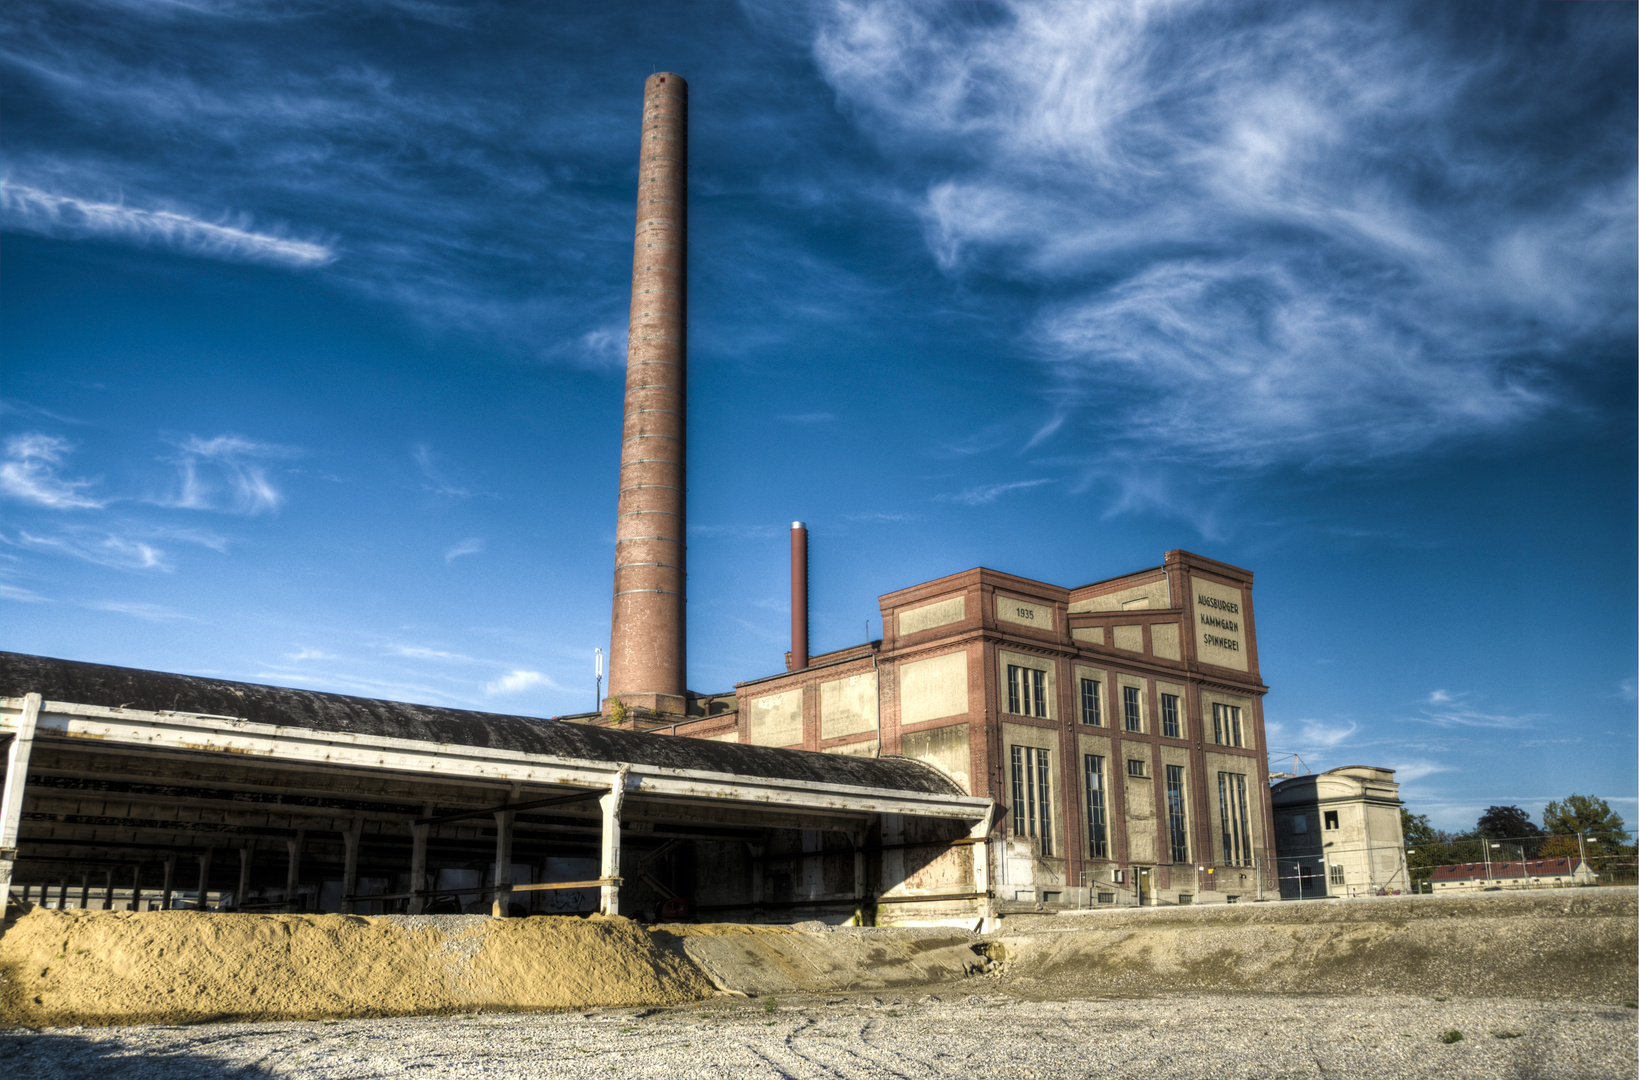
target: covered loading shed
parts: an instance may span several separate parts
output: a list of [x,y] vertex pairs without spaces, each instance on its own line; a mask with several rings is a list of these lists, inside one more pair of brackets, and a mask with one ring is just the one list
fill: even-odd
[[200,907],[213,896],[233,907],[357,911],[489,910],[498,915],[583,910],[643,915],[667,903],[718,918],[776,921],[844,917],[879,904],[905,917],[964,917],[985,912],[990,890],[986,841],[995,816],[990,800],[970,797],[938,770],[910,759],[850,757],[720,743],[0,652],[0,737],[7,739],[0,809],[0,903],[39,897],[57,905],[150,907],[189,892]]

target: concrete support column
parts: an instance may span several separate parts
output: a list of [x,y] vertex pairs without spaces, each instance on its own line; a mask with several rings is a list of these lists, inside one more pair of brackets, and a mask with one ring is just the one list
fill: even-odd
[[164,864],[164,873],[162,887],[162,893],[161,910],[170,911],[172,906],[175,872],[177,859],[175,855],[165,857]]
[[866,868],[864,847],[866,836],[866,829],[862,827],[852,831],[849,835],[853,850],[853,884],[852,895],[854,899],[861,900],[865,897],[866,877]]
[[4,918],[9,900],[12,877],[18,854],[19,831],[25,784],[37,721],[42,701],[40,693],[26,694],[16,730],[7,749],[4,786],[0,790],[0,918]]
[[84,872],[82,876],[78,907],[82,910],[89,909],[90,895],[89,872]]
[[512,893],[512,840],[515,812],[510,810],[495,811],[496,833],[494,875],[494,891],[492,901],[492,917],[499,918],[507,917]]
[[342,834],[345,849],[343,874],[341,911],[345,914],[353,914],[356,910],[356,901],[351,898],[357,894],[358,882],[358,860],[362,831],[362,821],[356,818]]
[[250,890],[250,882],[254,849],[249,846],[245,846],[238,849],[239,862],[239,871],[235,894],[235,909],[241,912],[245,910],[249,900]]
[[206,848],[199,857],[199,877],[196,903],[195,908],[200,911],[207,910],[208,903],[209,877],[214,855],[214,848]]
[[799,887],[799,893],[804,899],[817,900],[823,893],[823,837],[820,830],[804,828],[801,832],[801,841],[803,856],[800,862],[801,881]]
[[141,883],[142,866],[140,863],[133,867],[131,908],[129,909],[134,912],[141,911],[142,896]]
[[410,890],[412,894],[408,903],[408,913],[414,915],[423,913],[426,905],[427,877],[427,867],[426,863],[427,843],[430,826],[422,823],[412,823],[412,855],[410,875]]
[[881,852],[881,876],[879,894],[888,895],[902,885],[905,879],[903,849],[896,846],[902,844],[904,833],[902,816],[898,814],[883,814],[881,818],[882,845],[886,850]]
[[618,915],[621,860],[621,813],[630,766],[622,766],[612,784],[610,792],[600,798],[599,803],[603,813],[600,876],[602,880],[600,910],[604,915]]
[[753,906],[759,905],[765,900],[764,887],[764,862],[763,857],[766,850],[766,844],[753,844],[748,842],[746,846],[750,855],[750,901]]
[[287,839],[287,870],[285,888],[285,908],[288,913],[296,910],[301,855],[305,836],[305,830],[298,830],[294,838]]
[[981,932],[994,932],[997,923],[995,898],[992,894],[991,871],[991,849],[988,838],[993,828],[999,805],[993,802],[984,817],[974,826],[969,835],[975,842],[971,845],[974,885],[974,891],[981,894],[980,905],[982,915]]
[[66,877],[58,883],[58,895],[57,910],[61,911],[67,909],[68,905],[68,882]]
[[113,910],[114,902],[114,873],[111,868],[105,871],[106,880],[101,909],[107,911]]

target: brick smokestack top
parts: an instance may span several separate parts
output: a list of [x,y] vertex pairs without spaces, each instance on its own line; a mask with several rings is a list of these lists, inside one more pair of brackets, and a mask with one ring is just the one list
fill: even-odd
[[680,715],[685,711],[685,488],[687,189],[687,84],[674,73],[656,73],[645,82],[618,506],[609,686],[610,700]]

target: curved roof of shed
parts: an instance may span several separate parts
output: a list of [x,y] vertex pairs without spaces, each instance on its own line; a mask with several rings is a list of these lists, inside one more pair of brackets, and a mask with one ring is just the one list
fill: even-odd
[[39,693],[47,700],[89,705],[228,716],[266,724],[563,757],[954,796],[966,795],[954,782],[932,766],[904,757],[864,758],[645,734],[531,718],[381,700],[0,652],[0,697]]

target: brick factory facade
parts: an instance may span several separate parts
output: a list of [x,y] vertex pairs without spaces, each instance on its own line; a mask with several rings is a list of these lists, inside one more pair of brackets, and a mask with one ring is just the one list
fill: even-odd
[[725,711],[658,729],[698,738],[852,755],[899,755],[934,764],[972,795],[988,796],[1003,807],[995,825],[1006,841],[992,876],[1001,903],[1193,903],[1275,895],[1271,816],[1252,597],[1252,573],[1187,552],[1172,551],[1161,566],[1070,589],[986,569],[966,571],[880,597],[884,639],[813,657],[805,668],[737,684],[735,696],[693,697],[696,712]]

